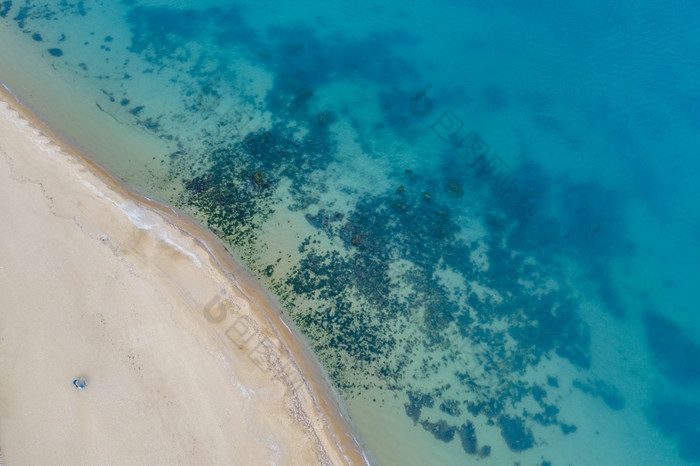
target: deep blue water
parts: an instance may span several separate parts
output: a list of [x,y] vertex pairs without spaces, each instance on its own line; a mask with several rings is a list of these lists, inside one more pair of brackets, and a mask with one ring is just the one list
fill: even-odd
[[700,129],[699,8],[695,3],[649,0],[635,4],[533,2],[272,2],[188,1],[54,2],[0,1],[0,79],[102,164],[137,187],[199,217],[223,238],[280,300],[323,363],[368,448],[380,464],[688,464],[700,462],[700,261],[699,156]]

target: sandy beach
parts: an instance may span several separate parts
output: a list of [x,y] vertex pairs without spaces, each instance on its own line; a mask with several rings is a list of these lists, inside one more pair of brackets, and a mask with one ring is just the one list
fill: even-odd
[[[127,192],[27,113],[4,89],[0,95],[0,391],[0,464],[361,464],[367,460],[323,375],[298,335],[281,320],[276,303],[228,254],[217,240],[188,218]],[[78,377],[86,379],[87,386],[79,391],[72,382]]]

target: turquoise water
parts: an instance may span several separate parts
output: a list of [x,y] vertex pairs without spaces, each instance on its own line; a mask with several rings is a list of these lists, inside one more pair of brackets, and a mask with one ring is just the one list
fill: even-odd
[[695,56],[700,44],[700,9],[692,2],[564,5],[553,2],[289,2],[164,1],[52,2],[0,0],[0,80],[97,161],[140,190],[196,215],[227,241],[264,284],[277,295],[326,368],[365,443],[378,464],[692,464],[700,462],[700,282],[699,213],[700,70]]

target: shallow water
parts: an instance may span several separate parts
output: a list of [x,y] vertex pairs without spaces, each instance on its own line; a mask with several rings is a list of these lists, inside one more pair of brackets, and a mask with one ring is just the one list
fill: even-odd
[[0,2],[0,80],[98,162],[140,190],[196,215],[227,241],[264,284],[277,295],[328,371],[364,441],[379,464],[594,464],[689,464],[699,461],[700,320],[694,311],[699,306],[697,157],[700,121],[699,71],[692,54],[700,41],[695,4],[648,2],[634,6],[533,4],[320,2],[248,4],[218,1],[22,2]]

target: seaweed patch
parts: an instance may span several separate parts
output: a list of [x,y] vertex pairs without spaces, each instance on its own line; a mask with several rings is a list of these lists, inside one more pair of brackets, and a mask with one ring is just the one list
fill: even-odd
[[[460,444],[466,455],[491,456],[492,447],[523,451],[537,446],[537,431],[546,425],[570,436],[577,428],[561,419],[557,393],[570,382],[552,377],[527,382],[522,376],[553,357],[565,360],[581,374],[573,387],[603,400],[611,410],[623,409],[625,401],[610,383],[585,377],[591,365],[590,330],[579,314],[577,289],[567,281],[566,261],[573,258],[583,263],[608,310],[622,319],[625,311],[612,283],[609,262],[627,246],[620,238],[621,197],[594,184],[556,183],[538,165],[525,163],[512,168],[450,109],[428,122],[437,105],[430,85],[416,93],[405,91],[424,79],[413,64],[396,52],[418,40],[409,34],[377,33],[358,39],[343,36],[321,37],[306,25],[272,27],[261,34],[243,20],[237,8],[185,10],[142,6],[130,1],[128,51],[137,55],[147,68],[135,71],[125,65],[112,75],[99,76],[106,84],[97,106],[170,143],[160,163],[170,172],[161,183],[171,189],[172,202],[206,222],[278,297],[294,322],[303,332],[341,393],[347,398],[364,397],[370,389],[377,404],[392,398],[415,426],[439,441]],[[409,151],[421,151],[424,139],[434,139],[435,170],[398,165],[385,171],[386,179],[367,189],[345,186],[343,174],[354,169],[341,148],[344,130],[352,133],[362,155],[383,164],[380,146],[388,140]],[[156,76],[182,88],[175,117],[122,84],[140,73]],[[370,83],[380,121],[374,124],[348,112],[355,95],[328,99],[328,88],[336,84]],[[660,333],[648,338],[662,373],[675,374],[694,368],[674,362],[666,340],[680,332],[665,322]],[[232,55],[271,75],[270,89],[250,96],[241,87],[242,71],[230,65]],[[502,445],[479,445],[481,420],[502,432]],[[479,97],[494,108],[508,103],[499,89],[485,89]],[[270,228],[289,229],[284,252],[269,241]],[[104,32],[94,38],[105,51],[120,46],[122,39]],[[27,7],[14,18],[24,28],[35,15],[52,13]],[[202,38],[221,47],[208,51],[196,45]],[[77,16],[86,12],[82,2],[71,7]],[[177,131],[196,122],[196,132]],[[88,65],[80,62],[75,68],[87,73]],[[273,220],[297,225],[269,226]],[[48,53],[62,57],[61,48]]]
[[4,18],[7,17],[7,16],[9,12],[12,7],[12,1],[10,0],[6,0],[1,3],[0,4],[0,17]]
[[499,417],[498,422],[503,437],[507,445],[514,451],[521,451],[534,447],[534,439],[531,430],[527,429],[522,420],[503,415]]

